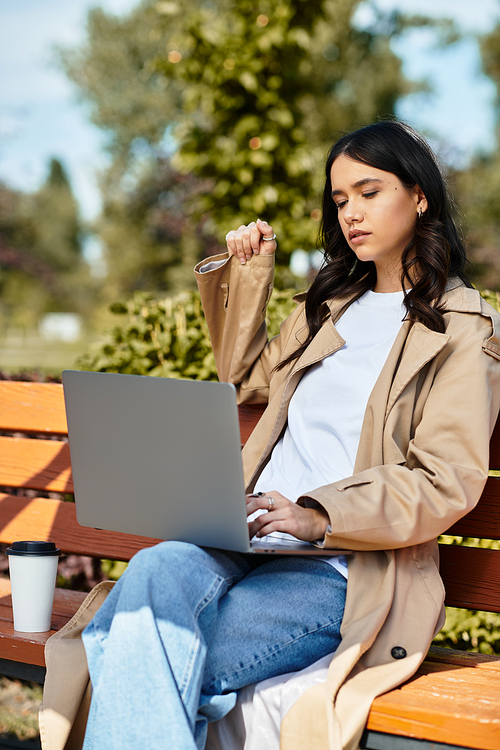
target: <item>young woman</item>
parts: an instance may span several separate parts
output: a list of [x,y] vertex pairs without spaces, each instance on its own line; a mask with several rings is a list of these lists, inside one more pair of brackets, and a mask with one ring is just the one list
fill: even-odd
[[205,745],[207,722],[223,717],[234,706],[239,688],[259,680],[304,668],[331,653],[328,678],[305,691],[281,722],[281,748],[356,749],[373,697],[403,682],[418,668],[433,637],[443,624],[443,588],[438,571],[436,537],[472,508],[480,496],[488,471],[488,424],[493,428],[500,401],[500,362],[499,317],[466,282],[464,249],[454,224],[443,178],[428,144],[407,125],[384,121],[340,138],[327,158],[321,237],[326,262],[277,337],[268,342],[264,314],[272,286],[275,239],[272,227],[260,219],[227,234],[228,253],[199,264],[196,271],[220,377],[236,384],[240,402],[269,404],[243,452],[251,536],[286,533],[320,546],[354,550],[349,559],[289,557],[253,562],[242,555],[167,542],[137,555],[83,634],[93,691],[85,750],[131,747],[201,749]]

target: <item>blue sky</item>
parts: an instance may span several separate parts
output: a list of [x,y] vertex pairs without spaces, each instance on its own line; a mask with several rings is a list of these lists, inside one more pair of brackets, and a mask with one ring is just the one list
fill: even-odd
[[[86,107],[77,101],[76,92],[54,62],[53,44],[76,45],[83,39],[87,10],[97,4],[116,13],[128,12],[139,0],[3,0],[0,6],[0,179],[13,187],[28,190],[36,189],[46,176],[48,163],[52,156],[60,158],[66,166],[85,218],[93,218],[100,208],[95,174],[106,164],[103,134],[88,122]],[[473,34],[487,32],[500,17],[500,0],[419,0],[418,7],[414,0],[374,0],[383,9],[397,8],[414,13],[451,16],[468,36],[463,41],[442,52],[435,51],[431,34],[413,31],[395,50],[404,59],[404,71],[410,79],[427,78],[435,89],[431,95],[412,95],[401,102],[399,115],[429,135],[444,157],[457,163],[464,163],[471,154],[479,150],[488,151],[494,144],[494,86],[481,74],[477,43]],[[369,20],[369,10],[361,10],[360,19]]]
[[410,96],[400,102],[398,114],[402,117],[430,135],[434,134],[438,138],[434,145],[442,152],[443,158],[448,159],[459,165],[465,163],[472,153],[479,151],[488,151],[494,146],[495,110],[494,106],[496,90],[492,82],[482,74],[477,35],[487,33],[500,19],[500,0],[419,0],[418,5],[412,0],[376,0],[377,5],[384,9],[398,8],[408,12],[437,17],[441,15],[453,19],[464,36],[462,41],[441,51],[435,49],[432,34],[426,31],[416,31],[409,33],[405,39],[393,45],[395,50],[404,61],[403,70],[409,79],[427,79],[434,89],[433,93]]
[[13,187],[28,190],[34,189],[45,179],[50,158],[54,156],[62,160],[70,175],[74,190],[86,218],[94,217],[100,206],[95,173],[105,165],[106,159],[103,149],[105,139],[102,133],[88,121],[86,107],[77,101],[76,91],[57,66],[53,49],[55,44],[67,46],[77,45],[84,37],[86,15],[90,7],[97,5],[114,12],[126,12],[137,4],[136,0],[27,0],[1,0],[0,9],[0,179]]

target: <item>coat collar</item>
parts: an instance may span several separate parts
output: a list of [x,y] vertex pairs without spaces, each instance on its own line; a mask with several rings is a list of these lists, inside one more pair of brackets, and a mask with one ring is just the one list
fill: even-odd
[[[466,287],[458,277],[453,277],[448,280],[441,302],[447,311],[467,312],[484,314],[484,310],[483,299],[476,289]],[[354,294],[350,294],[327,301],[334,323],[354,299]],[[306,291],[295,295],[293,299],[297,302],[301,302],[305,300],[306,296]]]
[[[299,371],[316,363],[333,353],[345,345],[345,340],[341,337],[336,328],[332,317],[330,317],[324,323],[310,344],[300,357],[296,360],[289,374],[292,375]],[[306,327],[302,332],[305,338],[306,332]]]
[[[390,356],[381,373],[381,380],[389,369],[391,373],[390,396],[387,401],[387,414],[397,398],[418,371],[443,349],[449,339],[448,335],[430,330],[420,322],[411,325],[409,321],[405,320],[392,348]],[[345,343],[334,325],[354,300],[355,295],[351,294],[328,301],[330,316],[306,350],[291,369],[291,375],[317,362],[342,347]],[[446,290],[441,301],[442,307],[447,311],[488,314],[484,309],[482,298],[477,290],[468,288],[457,278],[453,278],[448,281]],[[296,295],[296,299],[301,300],[303,295]]]
[[448,311],[476,313],[483,313],[482,297],[476,289],[468,288],[457,278],[453,278],[448,281],[445,293],[442,299],[442,306]]
[[419,371],[445,347],[450,338],[447,334],[432,331],[419,322],[410,325],[409,321],[405,321],[393,347],[398,351],[398,365],[394,375],[386,409],[386,417],[399,396],[408,384]]

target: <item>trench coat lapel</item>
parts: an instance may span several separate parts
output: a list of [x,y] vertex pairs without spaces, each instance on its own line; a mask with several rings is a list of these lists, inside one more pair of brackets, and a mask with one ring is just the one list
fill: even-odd
[[286,382],[283,394],[283,398],[288,402],[298,382],[306,370],[310,367],[341,348],[345,345],[345,341],[340,335],[334,325],[331,316],[321,328],[311,343],[304,352],[293,365]]
[[[261,419],[243,450],[242,454],[246,491],[251,493],[256,479],[284,428],[287,422],[289,402],[300,380],[310,366],[315,364],[344,346],[345,342],[336,329],[331,318],[328,318],[311,343],[300,357],[292,366],[266,410],[267,420]],[[254,452],[250,449],[254,441],[260,448]],[[296,339],[301,343],[299,334]]]
[[353,474],[359,473],[373,466],[381,465],[384,461],[382,436],[389,413],[406,387],[427,363],[443,349],[450,337],[430,330],[419,323],[412,324],[405,319],[395,340],[388,357],[371,393],[367,404]]
[[[408,384],[421,369],[442,350],[450,339],[449,335],[430,330],[418,321],[411,328],[405,342],[400,363],[395,375],[386,409],[386,418],[398,397]],[[405,320],[404,326],[409,325]]]

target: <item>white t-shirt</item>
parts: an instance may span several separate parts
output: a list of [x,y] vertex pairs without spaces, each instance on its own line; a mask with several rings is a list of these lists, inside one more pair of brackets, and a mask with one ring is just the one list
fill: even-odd
[[[345,342],[342,348],[309,369],[302,378],[289,404],[287,427],[283,436],[274,448],[270,460],[259,477],[254,491],[277,491],[292,501],[312,490],[352,475],[367,401],[391,349],[406,312],[403,302],[403,291],[383,294],[368,291],[348,308],[335,325]],[[347,576],[346,558],[328,557],[322,558]],[[271,536],[286,538],[290,536],[274,532]]]

